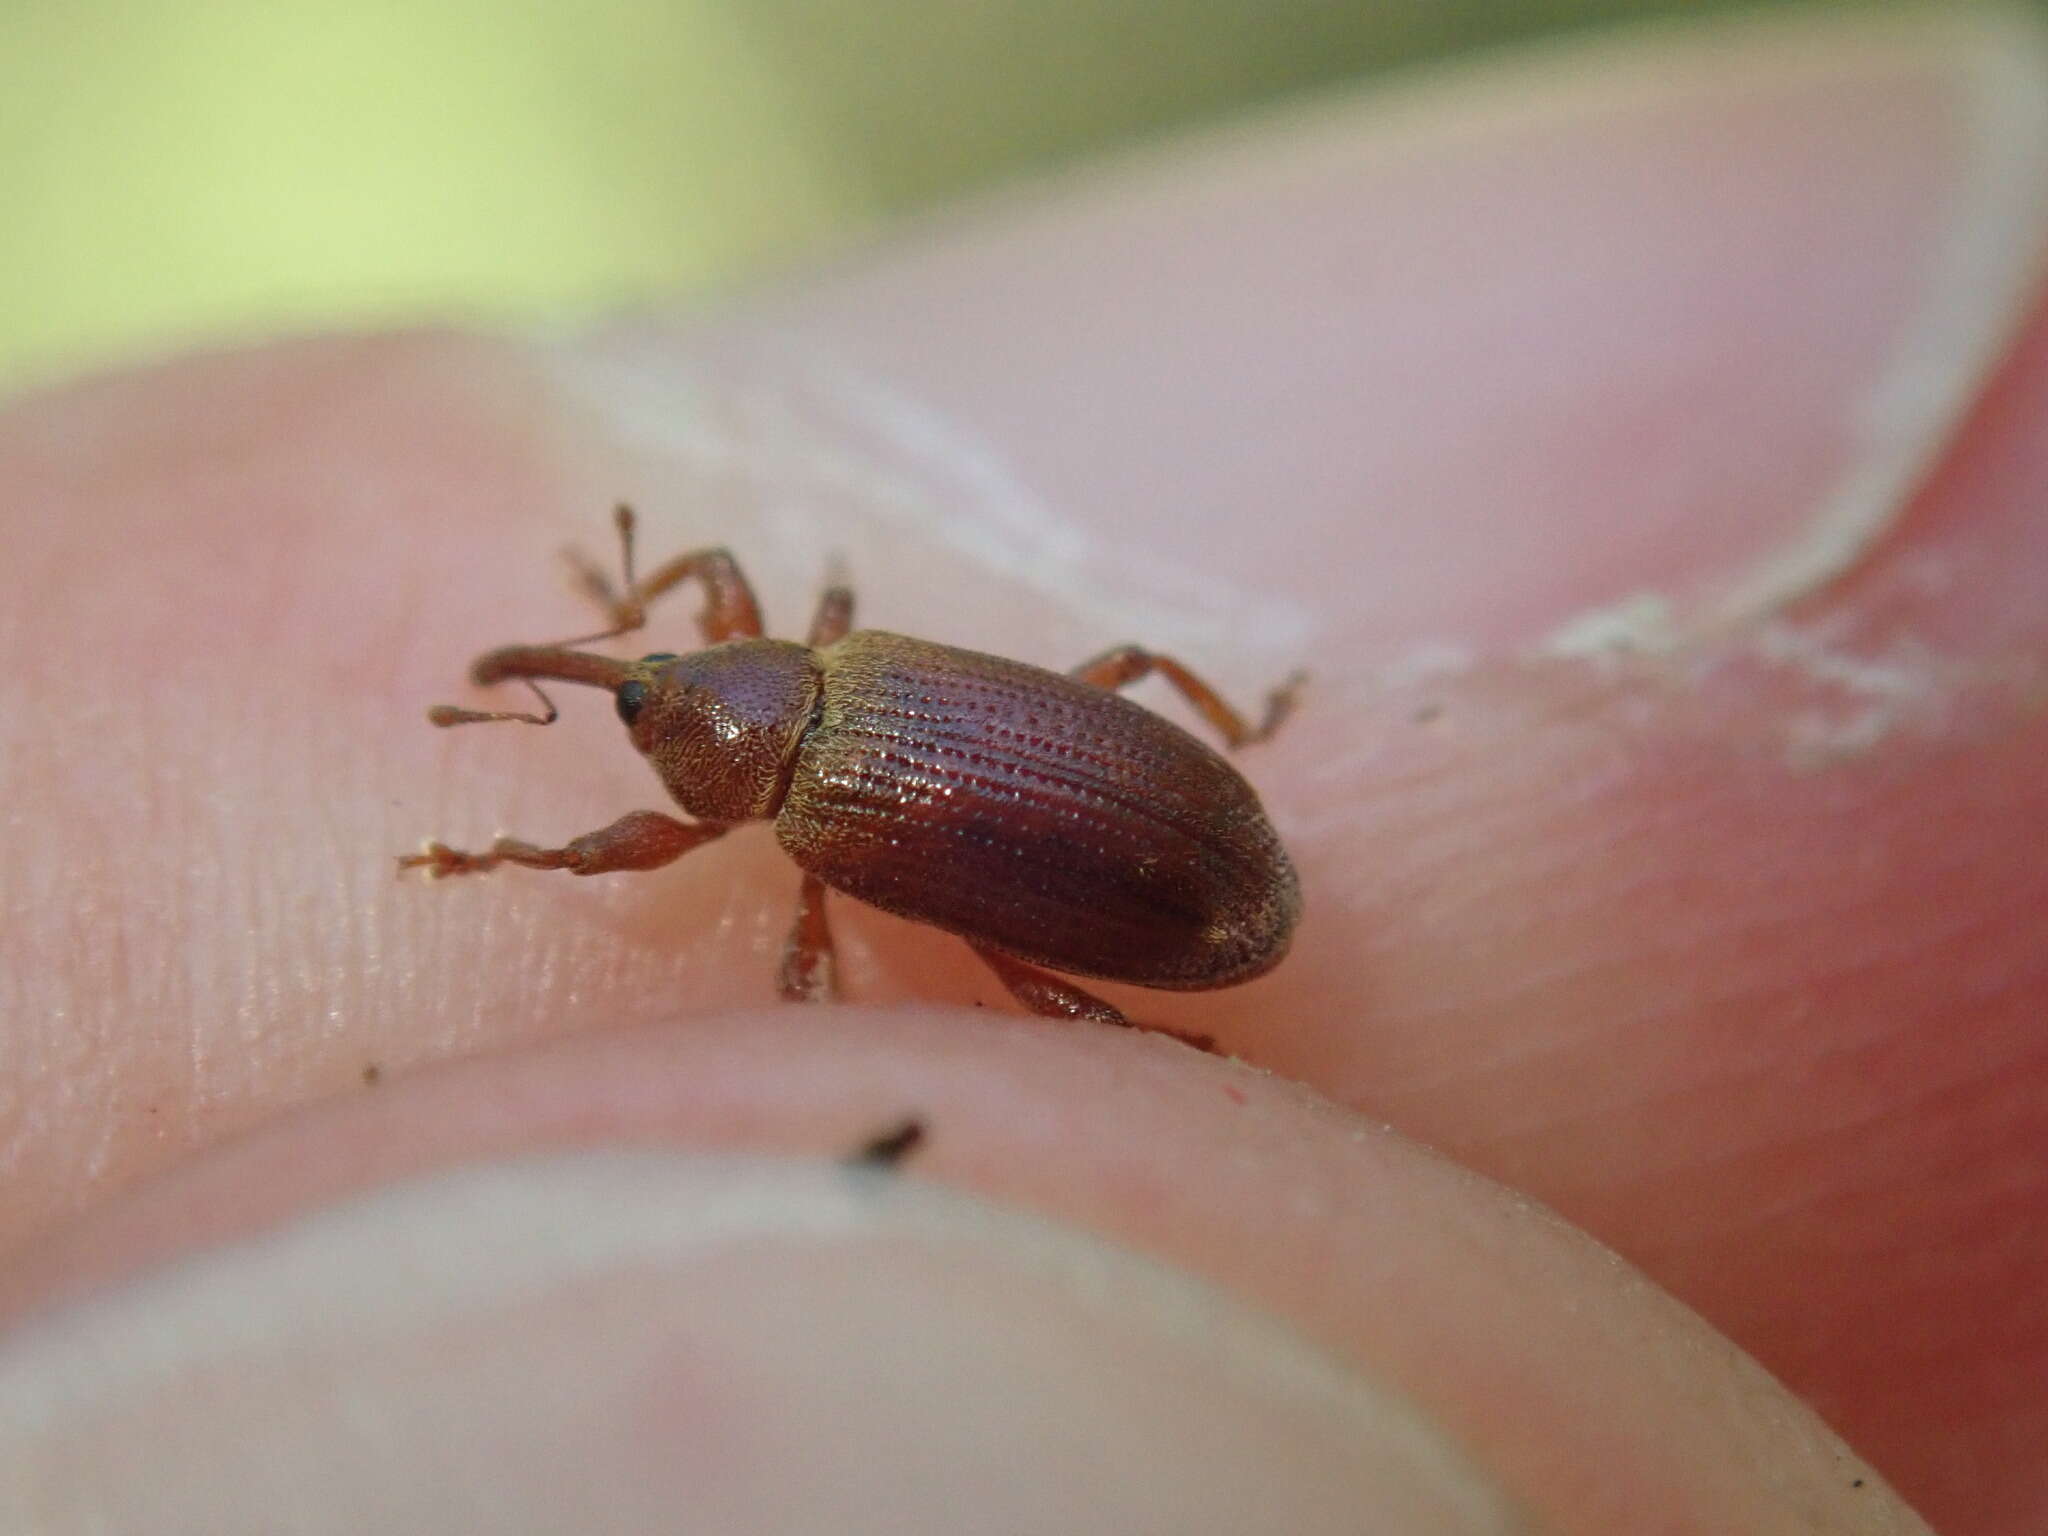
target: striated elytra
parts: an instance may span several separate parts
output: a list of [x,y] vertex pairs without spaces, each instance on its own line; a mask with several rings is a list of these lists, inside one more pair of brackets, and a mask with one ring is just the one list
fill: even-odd
[[[827,588],[805,644],[763,638],[758,604],[730,554],[714,548],[680,556],[637,583],[632,572],[633,513],[617,510],[626,579],[620,588],[585,561],[578,575],[612,620],[601,640],[642,627],[648,601],[688,578],[704,586],[703,650],[622,660],[558,645],[501,647],[474,663],[475,682],[562,680],[610,689],[631,738],[690,821],[642,810],[554,849],[501,837],[488,853],[467,854],[433,841],[399,863],[438,876],[478,872],[506,863],[586,874],[659,868],[744,821],[767,819],[803,874],[796,920],[784,949],[778,986],[785,997],[811,1001],[834,995],[834,955],[823,899],[827,888],[965,938],[1018,1000],[1039,1014],[1129,1023],[1112,1005],[1040,968],[1170,990],[1233,986],[1270,970],[1285,954],[1301,910],[1297,874],[1253,790],[1228,762],[1192,735],[1113,690],[1154,671],[1174,685],[1234,748],[1266,737],[1288,712],[1299,678],[1271,694],[1263,720],[1253,728],[1177,661],[1126,645],[1066,673],[891,633],[851,630],[853,599],[844,585]],[[441,726],[502,719],[549,724],[557,715],[542,693],[545,715],[436,707],[429,717]]]

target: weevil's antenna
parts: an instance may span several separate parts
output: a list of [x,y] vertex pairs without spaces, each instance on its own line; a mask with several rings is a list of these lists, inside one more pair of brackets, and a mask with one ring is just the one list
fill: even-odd
[[436,705],[428,711],[428,721],[437,726],[509,721],[548,726],[559,717],[559,711],[535,679],[541,678],[578,683],[615,692],[628,676],[633,664],[621,659],[572,650],[559,646],[506,646],[483,655],[472,666],[471,679],[481,686],[515,678],[526,683],[541,701],[545,715],[514,711],[477,711],[450,705]]
[[550,725],[559,718],[559,711],[545,691],[532,678],[523,678],[524,683],[535,693],[545,711],[544,715],[513,711],[477,711],[450,705],[436,705],[429,708],[427,715],[429,722],[438,727],[447,727],[461,724],[512,721],[537,725]]

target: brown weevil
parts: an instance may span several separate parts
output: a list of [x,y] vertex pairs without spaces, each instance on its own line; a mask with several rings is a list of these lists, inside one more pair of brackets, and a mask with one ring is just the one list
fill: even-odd
[[[834,952],[824,904],[827,888],[962,937],[1022,1005],[1042,1015],[1129,1024],[1119,1009],[1041,968],[1161,989],[1204,991],[1259,977],[1284,957],[1301,908],[1297,876],[1254,791],[1228,763],[1186,731],[1115,692],[1151,672],[1161,675],[1235,748],[1268,737],[1289,710],[1299,676],[1273,692],[1255,728],[1177,661],[1130,645],[1112,649],[1067,674],[901,635],[852,629],[853,595],[844,584],[827,586],[804,644],[765,638],[754,594],[727,550],[685,553],[636,582],[631,509],[618,508],[623,585],[575,556],[580,584],[609,614],[608,630],[573,642],[490,650],[470,670],[477,685],[522,679],[541,697],[544,715],[436,706],[428,716],[438,726],[507,719],[547,725],[557,714],[537,680],[569,681],[611,690],[622,723],[690,821],[642,810],[552,849],[501,836],[488,853],[464,853],[434,841],[398,864],[444,877],[513,864],[585,875],[657,869],[749,820],[772,820],[779,843],[803,871],[796,916],[780,962],[779,991],[793,1001],[834,994]],[[641,629],[649,601],[690,578],[703,586],[702,650],[621,659],[572,648]]]

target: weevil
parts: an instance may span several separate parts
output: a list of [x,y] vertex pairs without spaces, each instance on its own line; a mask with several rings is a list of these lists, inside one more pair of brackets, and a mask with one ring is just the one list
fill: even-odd
[[[522,679],[540,698],[544,714],[434,706],[428,718],[440,727],[499,720],[548,725],[559,716],[540,679],[606,688],[631,739],[689,820],[642,809],[555,848],[501,836],[486,853],[465,853],[433,840],[398,864],[439,878],[513,865],[585,875],[659,869],[750,820],[768,820],[801,873],[795,920],[782,952],[777,985],[784,998],[808,1002],[835,996],[835,954],[824,901],[828,889],[962,937],[1018,1002],[1038,1015],[1131,1024],[1122,1011],[1052,972],[1182,991],[1229,987],[1266,973],[1284,957],[1302,908],[1297,874],[1251,786],[1216,751],[1116,690],[1155,672],[1173,686],[1233,749],[1268,738],[1290,710],[1300,675],[1273,690],[1255,727],[1177,660],[1128,644],[1064,673],[898,634],[853,628],[853,592],[837,579],[824,590],[804,644],[767,638],[753,591],[728,550],[697,549],[635,579],[633,510],[616,509],[623,582],[572,553],[580,585],[608,614],[608,629],[573,641],[492,649],[471,665],[476,685]],[[641,630],[650,601],[691,579],[703,588],[702,649],[626,660],[575,648]],[[1207,1049],[1207,1038],[1161,1030]]]

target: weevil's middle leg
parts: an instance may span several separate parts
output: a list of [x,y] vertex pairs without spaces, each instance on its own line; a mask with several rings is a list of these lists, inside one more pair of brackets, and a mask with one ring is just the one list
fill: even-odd
[[1254,729],[1208,684],[1172,657],[1155,653],[1133,644],[1116,647],[1074,668],[1071,676],[1113,692],[1156,671],[1214,726],[1230,748],[1235,749],[1268,739],[1288,716],[1307,674],[1295,672],[1268,695],[1262,720]]
[[826,890],[819,878],[806,873],[801,884],[797,913],[785,944],[778,972],[778,991],[785,1000],[800,1002],[832,1001],[837,993],[836,950],[826,916]]
[[986,963],[1014,998],[1031,1012],[1045,1017],[1086,1020],[1167,1035],[1205,1052],[1215,1051],[1213,1037],[1133,1022],[1121,1010],[1072,983],[994,949],[969,941],[969,947]]
[[606,827],[581,836],[558,848],[544,848],[515,839],[500,837],[487,853],[467,853],[430,840],[419,854],[399,857],[399,872],[422,867],[433,878],[485,872],[507,863],[541,870],[565,870],[578,875],[658,869],[730,830],[730,823],[706,822],[685,823],[655,811],[632,812]]
[[828,583],[821,595],[806,641],[807,647],[817,649],[834,644],[851,630],[854,611],[854,595],[839,561],[835,559],[828,573]]
[[697,622],[706,645],[734,638],[760,638],[764,624],[752,589],[728,550],[721,548],[699,549],[674,558],[643,579],[634,578],[634,548],[637,520],[632,507],[622,504],[615,509],[614,520],[620,538],[622,585],[615,588],[608,574],[574,548],[566,553],[580,588],[605,610],[613,626],[601,634],[582,637],[564,644],[584,644],[633,632],[646,624],[646,605],[686,579],[697,578],[705,590],[705,604]]

